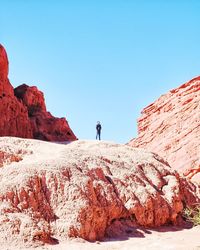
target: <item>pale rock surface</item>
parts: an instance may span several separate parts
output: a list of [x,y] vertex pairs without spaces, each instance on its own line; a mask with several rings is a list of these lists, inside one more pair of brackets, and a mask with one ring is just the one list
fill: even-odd
[[198,181],[200,180],[196,174],[200,172],[200,77],[197,77],[175,89],[172,90],[158,99],[147,107],[143,109],[142,114],[138,121],[138,137],[133,139],[129,144],[134,147],[141,147],[156,153],[168,161],[170,165],[180,173],[184,173],[185,175]]
[[[126,233],[131,233],[139,225],[150,227],[154,227],[170,223],[176,224],[181,222],[180,214],[185,205],[191,205],[199,201],[199,191],[196,186],[179,177],[162,158],[157,155],[144,150],[122,145],[105,142],[93,141],[77,141],[66,145],[40,141],[7,137],[1,137],[0,146],[2,154],[0,173],[0,245],[6,249],[6,247],[27,246],[25,247],[37,246],[44,243],[52,243],[61,242],[70,237],[79,237],[91,241],[100,240],[106,237],[117,237]],[[14,160],[17,155],[20,159]],[[8,154],[8,161],[5,160]],[[14,157],[10,160],[12,154]]]
[[[93,243],[77,239],[70,240],[64,241],[59,244],[55,245],[47,245],[36,248],[39,250],[86,250],[90,249],[95,250],[162,250],[199,250],[200,246],[200,236],[199,238],[200,230],[200,225],[192,228],[182,228],[174,226],[165,226],[157,228],[148,230],[143,228],[137,228],[135,231],[134,229],[132,234],[128,234],[124,237],[120,237],[116,239],[106,239],[102,242],[97,241]],[[27,248],[18,248],[15,246],[14,248],[12,247],[1,249],[4,250],[27,250]],[[35,250],[35,248],[28,248],[30,250]]]

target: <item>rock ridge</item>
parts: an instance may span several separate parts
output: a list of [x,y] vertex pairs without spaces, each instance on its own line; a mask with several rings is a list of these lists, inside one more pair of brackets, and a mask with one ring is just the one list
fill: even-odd
[[[184,173],[195,180],[200,178],[199,171],[200,173],[200,97],[200,76],[199,76],[183,84],[179,87],[174,89],[163,95],[154,102],[142,110],[141,116],[138,120],[138,137],[130,141],[129,145],[136,147],[142,147],[159,154],[168,161],[170,165],[180,173]],[[192,177],[191,172],[195,173]]]

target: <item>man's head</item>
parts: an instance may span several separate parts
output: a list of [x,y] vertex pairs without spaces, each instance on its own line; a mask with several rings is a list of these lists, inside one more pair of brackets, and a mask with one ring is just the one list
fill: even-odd
[[100,124],[100,121],[97,121],[97,124]]

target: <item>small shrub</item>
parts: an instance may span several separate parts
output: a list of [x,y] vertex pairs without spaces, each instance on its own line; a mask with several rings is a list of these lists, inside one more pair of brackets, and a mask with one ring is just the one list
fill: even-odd
[[200,204],[197,204],[194,208],[188,207],[187,206],[183,212],[183,216],[187,221],[192,222],[194,226],[200,225]]

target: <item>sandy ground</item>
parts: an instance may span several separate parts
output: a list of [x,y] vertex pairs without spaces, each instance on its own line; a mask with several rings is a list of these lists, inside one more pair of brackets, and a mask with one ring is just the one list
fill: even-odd
[[107,240],[100,242],[90,243],[81,239],[74,239],[55,245],[46,245],[41,247],[33,248],[13,248],[8,247],[0,248],[2,250],[23,250],[27,249],[44,250],[87,250],[91,249],[96,250],[154,250],[200,250],[200,226],[198,226],[188,229],[183,229],[176,227],[162,227],[156,230],[137,230],[133,236],[119,239]]

